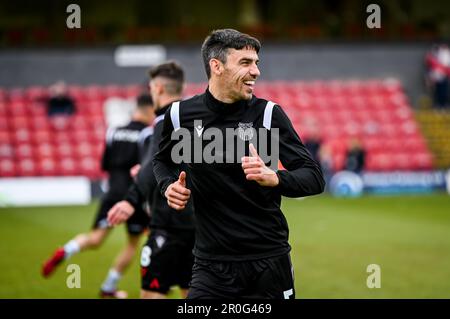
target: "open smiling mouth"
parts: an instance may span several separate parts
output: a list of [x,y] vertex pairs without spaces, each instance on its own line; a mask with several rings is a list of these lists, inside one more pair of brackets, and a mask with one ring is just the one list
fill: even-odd
[[249,81],[244,81],[244,83],[245,85],[253,90],[255,83],[255,81],[253,80],[247,80]]

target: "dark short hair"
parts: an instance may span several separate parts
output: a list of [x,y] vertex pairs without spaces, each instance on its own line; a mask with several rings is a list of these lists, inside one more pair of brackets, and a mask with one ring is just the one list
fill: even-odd
[[153,101],[151,95],[147,94],[148,93],[143,93],[137,97],[136,103],[138,108],[153,107]]
[[231,48],[238,50],[249,47],[254,49],[258,53],[261,47],[259,40],[249,35],[245,34],[233,29],[222,29],[218,30],[215,30],[210,33],[205,40],[202,46],[201,51],[205,69],[208,79],[211,77],[211,70],[209,65],[209,61],[214,58],[219,60],[223,63],[226,63],[228,49]]
[[170,84],[166,85],[166,90],[167,88],[169,94],[181,94],[183,89],[184,79],[184,72],[182,68],[179,64],[174,61],[168,61],[168,62],[160,64],[150,69],[149,74],[151,80],[157,77],[162,77],[166,79],[170,80]]

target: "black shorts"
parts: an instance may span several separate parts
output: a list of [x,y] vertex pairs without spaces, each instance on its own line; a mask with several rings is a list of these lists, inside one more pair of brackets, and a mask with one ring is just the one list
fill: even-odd
[[[116,197],[107,196],[103,197],[98,211],[93,224],[92,228],[95,229],[101,228],[102,229],[108,228],[107,215],[110,209],[117,203],[123,199]],[[149,224],[149,216],[143,208],[141,209],[137,209],[131,217],[126,222],[127,226],[127,230],[129,234],[136,235],[140,234],[146,230]]]
[[295,299],[294,280],[293,270],[289,254],[285,254],[280,256],[248,261],[217,261],[195,258],[191,283],[187,299],[291,299]]
[[189,287],[189,283],[191,279],[193,262],[194,258],[192,252],[195,239],[195,235],[194,231],[173,231],[169,232],[159,229],[151,229],[151,234],[141,252],[141,288],[144,290],[157,292],[165,294],[169,291],[170,287],[177,285],[181,288],[186,289]]

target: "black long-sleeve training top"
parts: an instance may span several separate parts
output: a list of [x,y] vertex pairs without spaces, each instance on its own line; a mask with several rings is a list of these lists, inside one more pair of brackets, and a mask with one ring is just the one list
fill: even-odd
[[109,172],[109,194],[121,198],[125,194],[132,181],[130,174],[130,169],[135,165],[139,163],[143,155],[143,150],[148,142],[149,136],[148,126],[144,123],[137,121],[132,121],[124,126],[108,129],[106,136],[106,143],[102,158],[102,170]]
[[159,151],[159,144],[162,135],[164,115],[170,104],[163,107],[155,112],[157,116],[152,125],[153,131],[152,140],[142,161],[141,167],[135,181],[129,188],[125,198],[134,208],[139,207],[146,200],[148,200],[151,213],[150,228],[154,229],[175,230],[184,230],[191,231],[194,229],[192,205],[190,200],[184,211],[180,212],[176,211],[168,206],[167,200],[160,192],[157,186],[153,170],[153,162],[154,154]]
[[[191,182],[190,188],[195,209],[196,233],[195,256],[206,259],[238,261],[265,258],[284,254],[290,251],[287,222],[280,208],[281,196],[299,197],[317,194],[323,191],[325,184],[320,167],[313,159],[302,143],[288,118],[280,106],[266,100],[255,97],[247,101],[243,100],[232,104],[226,104],[214,98],[207,89],[204,94],[195,96],[190,99],[173,104],[166,113],[159,152],[154,157],[154,172],[162,195],[173,181],[177,181],[179,172],[178,158],[172,157],[179,153],[186,156],[187,149],[180,150],[180,140],[170,138],[173,133],[189,131],[191,145],[196,151],[192,150],[184,159],[187,166],[187,175]],[[246,154],[248,156],[248,146],[255,134],[262,136],[261,132],[267,131],[270,139],[276,133],[275,127],[279,132],[279,159],[286,170],[278,170],[279,185],[275,187],[263,187],[256,182],[247,180],[240,162],[235,158],[234,163],[230,163],[230,143],[238,144],[239,139],[244,141]],[[206,132],[211,128],[217,128],[226,136],[226,128],[233,128],[237,133],[225,143],[221,150],[219,141],[213,151],[210,139],[214,131]],[[211,153],[224,158],[223,163],[206,161],[200,155]],[[200,149],[195,147],[196,139],[202,140]],[[258,141],[258,154],[263,153]],[[238,153],[236,145],[234,155]],[[256,130],[251,134],[251,127]],[[199,163],[199,154],[202,159]]]

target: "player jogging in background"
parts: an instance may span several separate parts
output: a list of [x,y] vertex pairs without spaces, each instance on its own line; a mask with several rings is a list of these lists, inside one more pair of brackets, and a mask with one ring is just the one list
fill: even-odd
[[153,172],[153,162],[154,154],[159,151],[159,146],[164,120],[167,115],[166,111],[172,103],[181,100],[184,83],[184,72],[180,66],[173,62],[167,62],[154,67],[150,71],[150,85],[155,111],[157,116],[154,122],[154,131],[151,144],[135,183],[130,189],[124,200],[118,203],[113,207],[108,215],[108,219],[111,224],[119,224],[135,214],[135,210],[143,200],[148,198],[152,215],[150,226],[151,233],[141,252],[141,299],[165,299],[171,286],[179,286],[181,290],[181,295],[184,299],[187,294],[192,272],[193,258],[192,252],[195,237],[192,206],[190,201],[183,210],[177,211],[169,207],[166,200],[157,187]]
[[[155,117],[151,95],[146,94],[138,97],[137,106],[133,114],[130,123],[122,127],[108,129],[106,137],[106,143],[102,161],[102,169],[109,173],[109,189],[103,197],[91,231],[87,233],[83,233],[76,236],[62,247],[57,249],[49,260],[45,262],[42,268],[42,276],[49,277],[61,262],[84,250],[98,248],[104,241],[111,229],[107,221],[107,213],[118,201],[122,200],[133,180],[130,170],[141,161],[143,154],[148,146],[153,132],[149,125]],[[100,297],[127,298],[127,292],[117,290],[117,285],[124,272],[130,264],[139,244],[140,235],[148,228],[149,216],[141,205],[134,216],[127,221],[128,243],[119,254],[110,269],[107,276],[100,289]]]
[[[188,299],[221,299],[254,298],[289,299],[295,297],[293,273],[290,257],[287,222],[281,210],[281,196],[298,197],[320,194],[324,189],[324,181],[320,167],[305,148],[287,116],[278,104],[253,96],[255,83],[260,74],[258,66],[260,43],[257,39],[232,29],[213,31],[206,39],[201,50],[208,79],[208,87],[205,93],[171,105],[166,114],[159,151],[154,158],[154,173],[161,191],[173,209],[183,209],[192,195],[195,212],[196,238],[194,251],[195,259]],[[276,153],[277,148],[279,155],[267,162],[262,156]],[[278,158],[287,170],[277,171]],[[186,172],[178,163],[184,163],[188,166]],[[187,187],[184,181],[186,177],[191,183]]]

